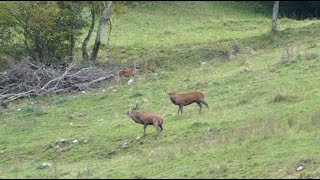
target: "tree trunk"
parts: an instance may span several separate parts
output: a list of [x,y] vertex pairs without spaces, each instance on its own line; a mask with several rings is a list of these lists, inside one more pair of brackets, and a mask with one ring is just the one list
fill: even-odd
[[75,16],[73,14],[72,17],[72,23],[71,27],[70,42],[70,57],[72,62],[74,58],[74,53],[75,41],[74,32],[76,27],[75,22],[76,24],[75,20]]
[[109,53],[108,52],[109,46],[110,36],[112,29],[112,23],[110,18],[109,21],[109,27],[110,27],[107,41],[106,48],[105,53],[106,51],[106,53],[107,58]]
[[274,1],[273,9],[272,22],[272,30],[273,34],[276,34],[277,30],[277,23],[279,8],[279,1]]
[[25,23],[25,27],[22,28],[25,30],[23,31],[24,33],[23,32],[24,36],[24,41],[25,47],[29,55],[31,55],[32,54],[28,44],[27,35],[27,31],[26,33],[27,29],[26,31],[27,28],[25,28],[29,26],[28,25],[27,22],[28,24],[27,20]]
[[109,14],[112,3],[112,1],[109,1],[108,6],[103,8],[103,14],[101,18],[100,19],[99,24],[95,41],[92,51],[90,59],[93,62],[95,62],[96,59],[98,54],[99,49],[101,44],[101,40],[105,24],[109,17]]
[[92,35],[93,29],[94,29],[95,19],[95,12],[93,8],[91,10],[91,17],[92,17],[91,21],[91,25],[88,33],[85,39],[82,44],[82,53],[83,59],[84,61],[88,61],[89,60],[89,56],[87,48],[87,45]]
[[[38,62],[46,63],[46,59],[44,53],[43,43],[40,43],[39,37],[35,36],[37,37],[33,37],[31,33],[30,36],[30,38],[34,41],[35,47],[35,53],[37,61]],[[39,33],[40,32],[35,32],[35,34]]]

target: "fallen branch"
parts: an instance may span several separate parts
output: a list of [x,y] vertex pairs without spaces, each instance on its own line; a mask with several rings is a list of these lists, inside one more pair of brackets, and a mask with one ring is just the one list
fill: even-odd
[[57,93],[74,91],[85,90],[94,87],[100,83],[114,77],[115,71],[111,69],[107,70],[94,67],[81,67],[78,63],[74,62],[70,63],[66,68],[61,68],[45,67],[44,65],[31,62],[31,58],[24,58],[21,62],[17,63],[12,63],[6,71],[2,73],[0,71],[0,101],[12,101],[20,98],[34,96],[39,96],[46,95],[50,93]]

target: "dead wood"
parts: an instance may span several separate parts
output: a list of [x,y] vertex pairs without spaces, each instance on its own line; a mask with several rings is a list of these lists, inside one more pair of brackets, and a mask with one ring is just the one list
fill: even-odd
[[76,62],[69,63],[65,68],[47,67],[44,64],[34,63],[31,58],[25,58],[18,63],[11,63],[5,72],[0,72],[0,101],[6,102],[15,100],[19,98],[34,96],[39,96],[46,95],[50,93],[56,93],[87,90],[97,86],[102,82],[114,77],[116,70],[111,68],[109,69],[102,69],[94,66],[86,67]]

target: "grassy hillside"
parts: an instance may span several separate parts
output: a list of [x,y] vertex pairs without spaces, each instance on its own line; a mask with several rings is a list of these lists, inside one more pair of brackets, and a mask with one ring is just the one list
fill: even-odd
[[[147,2],[138,4],[132,3],[128,6],[127,12],[114,21],[112,36],[110,42],[112,59],[129,66],[132,60],[147,64],[155,69],[157,73],[142,74],[135,78],[133,85],[128,86],[125,81],[119,82],[115,80],[102,84],[100,88],[91,91],[18,100],[7,105],[0,105],[0,178],[308,178],[316,178],[320,176],[320,159],[319,155],[320,141],[320,98],[319,83],[320,73],[319,20],[296,21],[284,18],[279,20],[279,35],[276,42],[272,42],[269,34],[271,21],[261,8],[253,4],[229,2]],[[143,133],[143,126],[135,123],[124,115],[129,107],[140,101],[145,101],[140,110],[155,112],[163,116],[165,120],[159,140],[155,141],[156,131],[151,125],[147,129],[147,137],[135,139]],[[181,92],[200,90],[204,92],[210,109],[203,108],[202,113],[198,114],[199,107],[195,104],[185,107],[183,115],[177,115],[178,107],[172,104],[163,89]],[[237,58],[228,59],[227,52],[232,47],[238,50]],[[43,162],[52,163],[51,167],[40,169]],[[295,170],[300,166],[305,168],[300,171]],[[125,142],[129,142],[127,147],[123,147]],[[71,143],[76,139],[80,143]]]

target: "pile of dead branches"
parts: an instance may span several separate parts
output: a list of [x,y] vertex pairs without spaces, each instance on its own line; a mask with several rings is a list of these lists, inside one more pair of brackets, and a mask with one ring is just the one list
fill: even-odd
[[32,62],[30,58],[26,58],[18,63],[14,63],[10,64],[8,68],[4,72],[0,72],[0,101],[6,102],[15,100],[22,97],[39,96],[45,95],[51,93],[55,93],[87,90],[96,86],[103,81],[113,78],[115,71],[111,69],[105,70],[95,67],[85,67],[79,63],[73,62],[69,64],[63,68],[51,67],[47,67],[42,64]]

